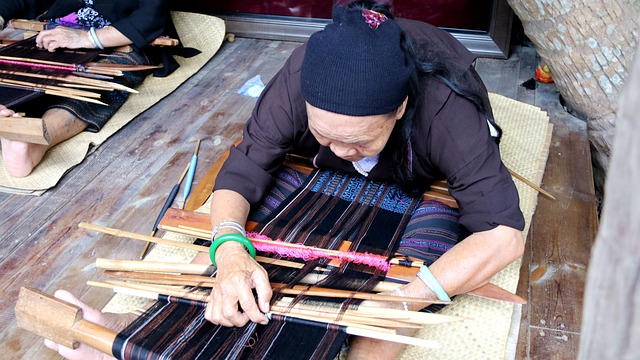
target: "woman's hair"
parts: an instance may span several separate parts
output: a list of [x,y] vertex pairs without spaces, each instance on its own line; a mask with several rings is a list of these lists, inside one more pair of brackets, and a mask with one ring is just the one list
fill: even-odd
[[[410,86],[408,94],[408,101],[405,113],[399,121],[400,126],[396,126],[389,140],[393,150],[393,178],[401,185],[405,192],[413,196],[417,196],[426,190],[426,184],[418,182],[411,170],[411,154],[410,143],[413,133],[415,119],[414,115],[423,95],[419,80],[423,76],[433,77],[447,86],[455,93],[471,101],[482,114],[501,132],[493,120],[489,104],[481,94],[482,89],[465,87],[441,58],[436,54],[428,52],[419,60],[411,39],[403,32],[401,39],[401,45],[408,59],[413,63],[414,71],[410,81]],[[367,0],[358,0],[350,3],[347,7],[362,10],[368,9],[381,13],[390,19],[394,18],[389,5]]]

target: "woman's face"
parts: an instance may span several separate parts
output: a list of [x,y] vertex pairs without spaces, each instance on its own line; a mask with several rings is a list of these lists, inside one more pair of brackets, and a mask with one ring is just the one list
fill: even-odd
[[315,107],[307,103],[308,122],[310,131],[320,144],[329,148],[337,156],[348,161],[358,161],[366,157],[377,155],[383,150],[391,134],[397,120],[401,118],[404,113],[407,102],[406,98],[395,113],[390,114],[366,116],[351,116],[333,113]]

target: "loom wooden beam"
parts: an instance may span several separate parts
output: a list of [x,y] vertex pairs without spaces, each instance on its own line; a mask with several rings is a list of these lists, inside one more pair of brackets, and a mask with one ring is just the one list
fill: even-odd
[[[229,149],[223,153],[223,154],[209,169],[192,192],[192,193],[183,209],[194,211],[204,204],[211,194],[216,177],[229,154]],[[431,185],[430,190],[426,191],[423,196],[423,200],[436,200],[442,202],[447,205],[454,208],[458,208],[458,205],[454,198],[449,194],[446,181],[438,181]],[[293,154],[287,154],[285,158],[284,164],[296,170],[308,175],[313,169],[310,162],[307,158]],[[239,138],[234,141],[234,146],[238,145],[243,139]]]
[[32,31],[38,31],[36,32],[42,31],[46,29],[47,23],[34,20],[20,19],[12,19],[8,25],[16,29]]
[[64,346],[75,349],[82,343],[92,347],[106,354],[112,355],[112,346],[117,334],[116,332],[101,325],[83,319],[83,313],[80,307],[66,302],[32,288],[22,287],[15,308],[16,321],[20,327]]
[[46,145],[50,144],[50,139],[43,119],[38,118],[18,117],[0,117],[0,136],[10,140]]

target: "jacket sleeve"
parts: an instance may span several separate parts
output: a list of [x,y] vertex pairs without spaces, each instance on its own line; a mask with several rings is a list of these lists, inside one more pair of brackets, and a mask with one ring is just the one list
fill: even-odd
[[[159,36],[164,35],[165,24],[170,21],[169,10],[166,0],[159,1],[141,0],[137,8],[135,9],[127,16],[117,20],[107,19],[112,22],[112,26],[114,27],[124,35],[131,40],[134,45],[143,48]],[[96,9],[100,12],[98,4],[96,2]]]
[[524,229],[524,219],[519,207],[519,196],[510,174],[502,162],[498,145],[490,135],[486,117],[480,113],[470,101],[450,92],[449,97],[436,116],[429,143],[431,156],[435,164],[447,178],[452,196],[457,200],[460,208],[460,223],[472,232],[489,230],[499,225],[504,225],[520,230]]

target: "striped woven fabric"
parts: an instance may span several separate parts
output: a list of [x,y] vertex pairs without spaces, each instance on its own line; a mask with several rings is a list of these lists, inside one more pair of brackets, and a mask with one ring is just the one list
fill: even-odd
[[400,243],[397,253],[408,256],[411,256],[423,260],[428,266],[435,261],[459,242],[470,234],[466,229],[459,224],[459,211],[440,202],[432,200],[421,202],[413,213]]
[[[205,320],[203,307],[172,303],[158,302],[117,336],[112,352],[120,359],[328,359],[335,357],[347,337],[334,326],[312,326],[289,321],[286,317],[270,321],[266,326],[251,323],[241,328],[228,328],[214,325]],[[336,250],[344,239],[352,242],[350,250],[390,256],[401,237],[418,200],[408,197],[395,185],[374,182],[358,176],[352,176],[326,171],[316,171],[307,178],[305,184],[292,193],[267,220],[257,227],[260,233],[273,238]],[[356,291],[366,291],[386,275],[382,271],[363,265],[344,263],[339,267],[329,267],[326,259],[302,262],[305,266],[301,269],[283,268],[271,265],[266,267],[272,281],[294,285],[304,276],[314,272],[317,266],[330,268],[322,274],[329,275],[316,286]],[[346,307],[355,300],[349,299],[333,305]],[[282,298],[276,291],[272,300]],[[295,301],[305,301],[304,296],[299,296]],[[322,299],[328,303],[336,300]]]

